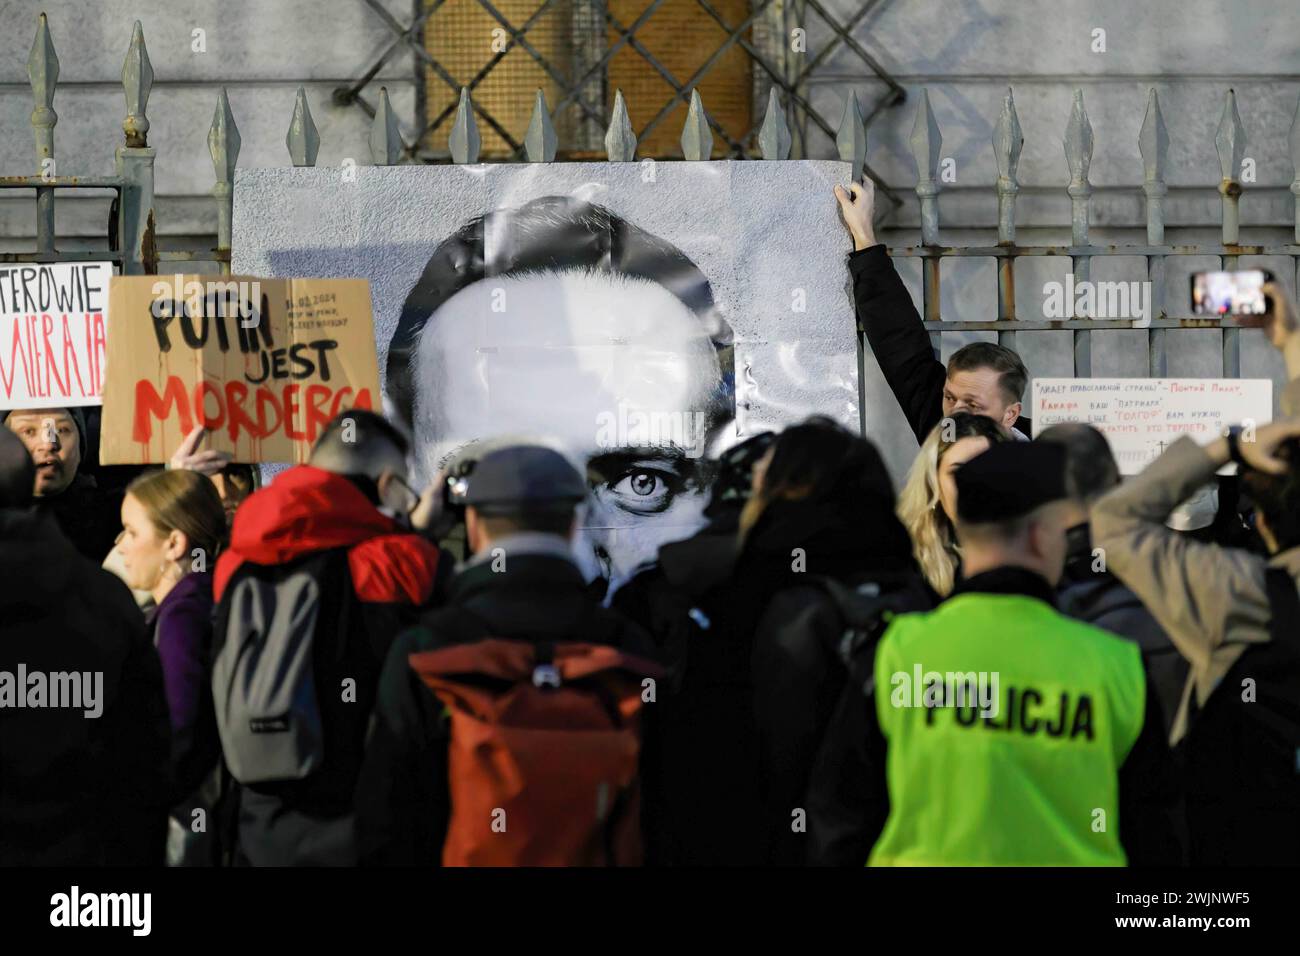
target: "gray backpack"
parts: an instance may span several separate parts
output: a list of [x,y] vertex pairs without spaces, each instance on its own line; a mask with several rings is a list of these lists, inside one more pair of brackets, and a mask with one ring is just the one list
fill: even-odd
[[319,770],[324,760],[324,738],[315,677],[316,645],[321,638],[333,645],[338,634],[346,633],[348,600],[353,594],[345,549],[317,553],[284,565],[241,564],[226,588],[217,611],[215,637],[218,643],[213,664],[213,691],[217,725],[227,766],[235,780],[244,785],[300,780]]

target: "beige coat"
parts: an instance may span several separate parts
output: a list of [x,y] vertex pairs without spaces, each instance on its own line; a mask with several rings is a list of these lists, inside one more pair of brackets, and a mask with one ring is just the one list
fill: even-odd
[[[1300,582],[1300,546],[1266,559],[1247,551],[1198,542],[1165,527],[1164,521],[1177,505],[1214,477],[1216,466],[1200,445],[1186,435],[1173,444],[1141,474],[1127,480],[1096,503],[1091,515],[1093,545],[1102,549],[1107,566],[1141,599],[1190,664],[1189,680],[1171,730],[1171,743],[1177,743],[1187,732],[1190,695],[1194,692],[1200,707],[1249,645],[1268,641],[1270,612],[1264,577],[1269,566],[1283,567],[1292,578]],[[1289,412],[1300,407],[1300,378],[1289,383],[1281,404]]]

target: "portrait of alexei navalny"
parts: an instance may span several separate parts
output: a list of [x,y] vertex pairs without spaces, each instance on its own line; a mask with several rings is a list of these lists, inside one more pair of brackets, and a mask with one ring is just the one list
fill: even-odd
[[613,591],[654,559],[661,544],[689,536],[702,526],[714,458],[734,441],[735,396],[732,332],[715,302],[708,279],[680,249],[595,205],[572,197],[548,196],[472,219],[437,247],[406,299],[388,351],[386,389],[391,408],[411,428],[420,476],[427,480],[454,455],[472,453],[472,446],[501,435],[530,435],[549,440],[586,468],[591,489],[577,551],[588,577],[603,576]]

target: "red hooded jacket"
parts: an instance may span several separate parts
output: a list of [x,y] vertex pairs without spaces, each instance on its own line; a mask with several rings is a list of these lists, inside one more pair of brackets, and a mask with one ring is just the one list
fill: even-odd
[[214,599],[219,601],[234,572],[245,561],[266,565],[285,563],[306,553],[348,546],[349,565],[355,592],[362,602],[423,605],[432,594],[439,561],[439,548],[419,535],[401,530],[395,521],[378,511],[357,486],[345,477],[308,465],[299,465],[280,474],[271,485],[258,491],[241,504],[234,519],[229,548],[219,557],[214,574]]

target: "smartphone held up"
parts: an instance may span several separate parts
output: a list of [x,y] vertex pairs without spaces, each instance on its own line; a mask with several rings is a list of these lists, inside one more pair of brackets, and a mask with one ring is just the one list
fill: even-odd
[[1249,269],[1236,271],[1207,271],[1193,273],[1191,277],[1191,298],[1193,316],[1222,316],[1243,327],[1262,327],[1267,324],[1272,307],[1271,299],[1264,289],[1265,285],[1274,281],[1273,275],[1266,270]]

